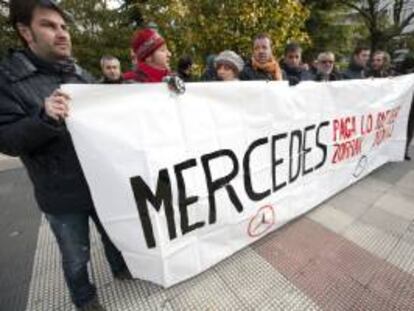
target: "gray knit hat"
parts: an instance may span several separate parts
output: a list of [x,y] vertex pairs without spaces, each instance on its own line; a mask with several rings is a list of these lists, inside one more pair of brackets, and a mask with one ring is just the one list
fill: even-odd
[[222,52],[215,58],[215,66],[217,67],[218,64],[222,64],[223,63],[228,64],[234,67],[238,72],[239,73],[243,70],[244,66],[244,62],[242,58],[236,53],[230,50],[226,50]]

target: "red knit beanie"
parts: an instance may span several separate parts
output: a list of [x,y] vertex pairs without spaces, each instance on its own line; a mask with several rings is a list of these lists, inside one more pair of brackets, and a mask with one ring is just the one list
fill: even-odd
[[164,38],[155,30],[150,28],[146,28],[136,32],[133,36],[132,43],[132,48],[136,56],[138,61],[143,61],[165,43]]

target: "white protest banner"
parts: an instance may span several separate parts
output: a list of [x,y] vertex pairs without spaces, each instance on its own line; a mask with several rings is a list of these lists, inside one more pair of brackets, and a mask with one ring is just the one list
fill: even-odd
[[189,83],[184,95],[177,95],[170,92],[165,84],[97,85],[70,85],[63,87],[72,97],[71,115],[67,122],[100,218],[113,241],[122,252],[134,277],[148,280],[167,287],[196,275],[312,208],[363,177],[386,162],[403,160],[408,113],[413,96],[414,75],[390,79],[360,80],[329,83],[306,82],[291,88],[281,82],[245,82]]

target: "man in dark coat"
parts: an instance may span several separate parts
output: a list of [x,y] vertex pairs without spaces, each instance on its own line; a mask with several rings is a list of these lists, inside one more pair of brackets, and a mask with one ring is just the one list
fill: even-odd
[[358,46],[360,47],[355,48],[354,52],[353,52],[350,64],[348,68],[344,73],[343,71],[343,78],[346,79],[362,79],[366,78],[366,73],[367,67],[370,57],[370,49],[366,47],[362,46]]
[[281,63],[281,67],[285,74],[290,85],[295,85],[303,81],[308,81],[313,80],[313,77],[309,70],[304,67],[302,63],[302,50],[300,46],[296,43],[289,43],[285,48],[283,61]]
[[316,71],[314,76],[314,80],[317,81],[326,81],[324,82],[341,80],[342,77],[335,67],[335,56],[332,52],[328,51],[327,52],[323,52],[318,55],[316,66]]
[[411,104],[411,108],[410,108],[408,124],[407,129],[407,139],[405,155],[405,160],[409,161],[411,160],[411,156],[409,154],[410,145],[413,139],[414,131],[414,95]]
[[188,55],[184,55],[178,60],[177,71],[177,75],[185,82],[194,82],[198,79],[193,75],[193,62],[192,58]]
[[0,152],[14,156],[19,156],[24,164],[34,187],[35,196],[40,209],[44,212],[54,234],[61,252],[64,274],[72,299],[78,310],[105,310],[97,301],[95,286],[89,282],[87,266],[90,258],[89,219],[93,219],[101,235],[107,258],[114,275],[123,278],[127,276],[128,271],[120,253],[111,242],[100,223],[95,211],[88,186],[84,176],[69,133],[64,122],[69,113],[68,105],[69,97],[58,88],[65,83],[88,83],[92,81],[92,77],[74,63],[71,57],[71,41],[66,22],[71,17],[52,0],[11,0],[10,5],[10,19],[26,48],[12,53],[0,64]]
[[215,59],[217,55],[213,54],[211,54],[207,56],[206,60],[206,64],[205,69],[200,78],[201,83],[202,82],[206,82],[217,81],[218,79],[217,74],[216,76]]
[[[414,135],[414,97],[413,95],[409,116],[407,131],[407,141],[405,157],[406,160],[411,160],[411,156],[409,154],[410,145]],[[414,73],[414,53],[407,54],[402,64],[402,73],[405,74],[410,74]]]
[[240,80],[283,80],[283,75],[278,62],[273,55],[272,48],[272,44],[271,40],[269,36],[265,34],[261,34],[254,38],[253,43],[253,54],[250,60],[245,65],[243,70],[240,75]]
[[103,84],[122,84],[124,81],[121,71],[121,65],[119,59],[113,56],[109,55],[106,55],[102,57],[100,61],[100,65],[102,73],[102,78],[99,82]]

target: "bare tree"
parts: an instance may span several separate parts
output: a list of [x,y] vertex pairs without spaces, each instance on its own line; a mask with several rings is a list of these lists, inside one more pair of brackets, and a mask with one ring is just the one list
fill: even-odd
[[339,0],[340,3],[356,11],[362,19],[369,31],[370,37],[371,49],[375,50],[379,48],[384,48],[390,40],[402,35],[414,21],[414,0],[409,0]]

